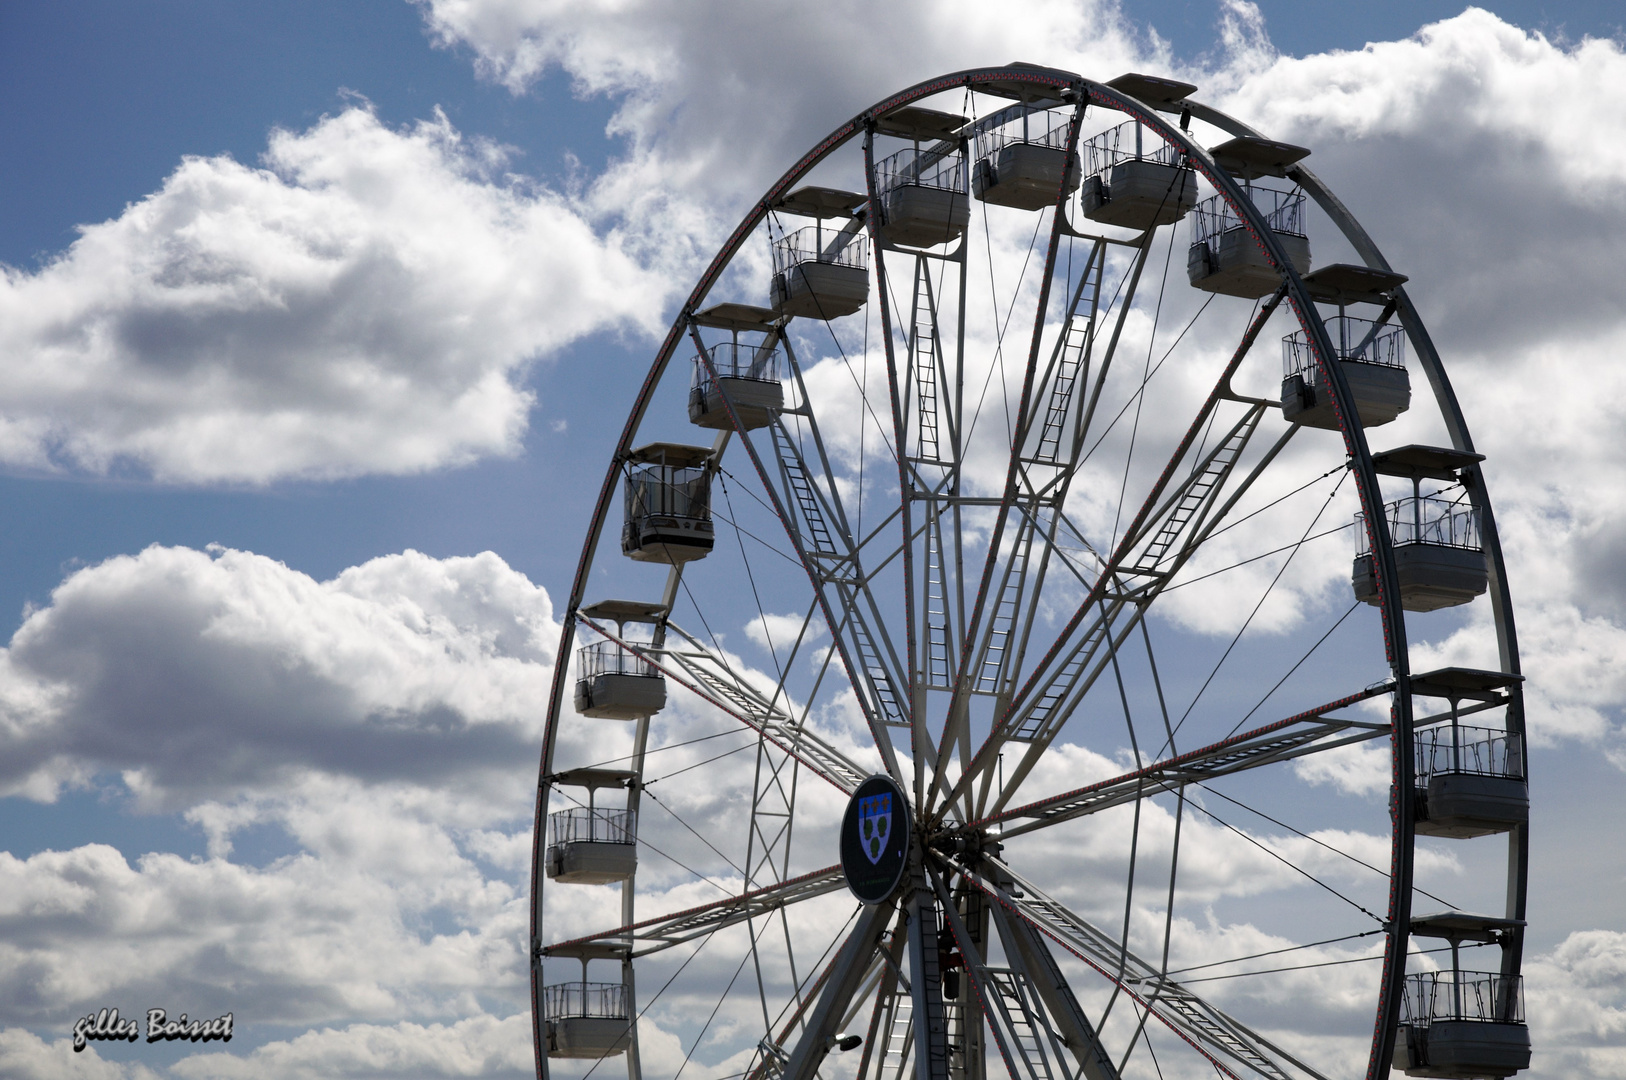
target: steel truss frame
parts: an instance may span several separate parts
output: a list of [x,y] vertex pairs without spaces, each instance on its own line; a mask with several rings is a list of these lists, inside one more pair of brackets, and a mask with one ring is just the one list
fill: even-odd
[[[1117,1080],[1118,1071],[1063,976],[1050,942],[1104,977],[1227,1076],[1320,1077],[1319,1073],[1192,993],[1003,862],[988,830],[1012,837],[1216,778],[1363,740],[1390,738],[1394,800],[1385,944],[1367,1078],[1388,1075],[1407,946],[1412,886],[1414,721],[1404,612],[1376,474],[1350,390],[1311,294],[1242,188],[1185,129],[1193,117],[1236,136],[1259,137],[1250,127],[1197,101],[1179,101],[1180,127],[1163,114],[1171,107],[1065,71],[1020,65],[967,70],[917,84],[874,105],[832,132],[780,178],[733,231],[683,305],[643,381],[600,490],[565,611],[542,751],[532,869],[531,969],[538,1077],[548,1075],[539,999],[544,958],[588,946],[621,947],[627,996],[634,1001],[633,960],[743,924],[749,927],[842,888],[839,867],[790,876],[789,849],[802,768],[850,793],[869,771],[818,734],[781,682],[770,694],[724,655],[665,619],[649,643],[626,640],[580,611],[623,466],[668,365],[686,339],[716,379],[695,315],[742,245],[809,171],[846,143],[862,141],[869,208],[877,206],[873,140],[885,118],[912,103],[953,88],[998,94],[1021,102],[982,119],[988,131],[1028,109],[1070,108],[1065,148],[1070,161],[1089,105],[1119,111],[1171,146],[1220,193],[1283,281],[1255,318],[1135,517],[1091,567],[1055,555],[1060,536],[1084,536],[1064,511],[1130,306],[1124,302],[1104,334],[1102,293],[1111,239],[1078,232],[1066,219],[1067,190],[1058,190],[1012,427],[1008,474],[998,499],[963,491],[966,245],[939,254],[888,244],[876,213],[863,210],[839,241],[866,230],[874,255],[900,501],[896,512],[861,536],[834,485],[819,482],[835,474],[790,340],[779,334],[800,404],[754,435],[723,395],[734,428],[715,437],[712,469],[737,437],[815,595],[790,656],[799,655],[818,616],[833,636],[818,679],[835,667],[853,691],[886,772],[913,794],[918,846],[900,897],[863,910],[830,962],[799,990],[796,1006],[764,1037],[748,1076],[811,1078],[864,1001],[872,1001],[859,1077],[982,1080],[985,1034],[1013,1077]],[[1301,324],[1332,399],[1374,559],[1389,679],[1316,708],[1150,764],[1071,792],[1013,806],[1017,791],[1157,597],[1297,431],[1292,427],[1245,470],[1238,469],[1269,403],[1236,394],[1229,381],[1272,314],[1284,303]],[[744,886],[738,897],[636,921],[631,883],[622,889],[622,925],[587,938],[546,946],[541,855],[571,646],[579,623],[650,661],[667,677],[758,734]],[[1519,674],[1518,650],[1503,558],[1481,472],[1470,466],[1463,483],[1483,523],[1502,671]],[[1379,321],[1398,316],[1426,373],[1455,449],[1474,448],[1437,351],[1403,288]],[[1084,598],[1042,655],[1029,662],[1040,591],[1051,573],[1071,573]],[[1371,239],[1327,187],[1301,163],[1288,172],[1373,268],[1390,269]],[[1523,925],[1529,838],[1520,827],[1509,833],[1507,917]],[[1089,238],[1088,261],[1057,310],[1050,298],[1062,239]],[[896,561],[905,589],[901,640],[894,641],[874,582]],[[967,515],[992,515],[981,573],[963,572]],[[955,267],[959,322],[951,343],[941,327],[941,289],[932,272]],[[959,1002],[944,997],[943,941],[961,956],[970,992]],[[1391,696],[1390,724],[1332,715],[1363,700]],[[1135,240],[1127,288],[1135,294],[1156,229]],[[1522,698],[1516,683],[1504,693],[1508,731],[1523,736]],[[650,732],[647,718],[635,726],[632,771],[640,774]],[[1503,951],[1503,973],[1519,974],[1522,928]],[[682,583],[682,565],[670,570],[662,601],[670,614]],[[987,733],[974,748],[973,701],[991,710]],[[906,321],[893,310],[892,282],[908,281]],[[1015,770],[996,787],[995,766],[1007,749],[1017,754]],[[1223,408],[1230,418],[1211,448],[1200,442]],[[950,695],[934,733],[930,693]],[[634,1024],[626,1067],[642,1076]],[[939,158],[958,151],[953,138],[931,149]],[[1004,966],[988,960],[997,940]]]

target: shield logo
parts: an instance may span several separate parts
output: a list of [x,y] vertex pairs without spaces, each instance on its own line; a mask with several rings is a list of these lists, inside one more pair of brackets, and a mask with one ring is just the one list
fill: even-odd
[[865,855],[873,865],[878,863],[886,847],[892,825],[892,795],[888,792],[883,792],[860,800],[858,820],[860,844]]

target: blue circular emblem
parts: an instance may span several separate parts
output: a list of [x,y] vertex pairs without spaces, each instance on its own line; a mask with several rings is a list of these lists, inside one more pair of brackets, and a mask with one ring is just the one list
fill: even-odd
[[865,780],[853,794],[846,810],[840,834],[840,860],[847,885],[855,897],[865,904],[875,904],[884,901],[895,891],[907,864],[910,829],[909,807],[904,793],[889,776],[877,775]]

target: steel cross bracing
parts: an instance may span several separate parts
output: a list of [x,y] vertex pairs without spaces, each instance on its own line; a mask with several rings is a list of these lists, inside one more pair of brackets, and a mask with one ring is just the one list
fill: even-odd
[[1018,964],[1004,968],[991,967],[985,960],[985,950],[967,926],[947,888],[937,875],[932,877],[947,924],[960,951],[975,996],[988,1023],[1010,1077],[1031,1080],[1052,1080],[1069,1075],[1062,1067],[1062,1043],[1051,1028],[1033,985]]
[[[862,569],[858,545],[847,528],[838,493],[817,483],[785,421],[777,416],[768,428],[788,504],[795,507],[794,525],[804,552],[823,589],[834,592],[834,608],[842,614],[831,633],[843,635],[851,644],[865,691],[865,708],[885,726],[908,728],[909,721],[900,687],[902,683],[899,661],[889,639],[872,631],[871,626],[884,627],[885,623]],[[814,439],[822,459],[823,451],[815,430]],[[832,475],[826,461],[821,475]]]
[[[1014,794],[1064,724],[1110,664],[1156,598],[1290,439],[1296,428],[1289,428],[1244,478],[1227,491],[1225,485],[1264,412],[1264,406],[1253,404],[1138,530],[1125,538],[1114,561],[1108,561],[1088,592],[1098,600],[1096,614],[1076,637],[1074,646],[1024,707],[1007,713],[1006,725],[989,737],[1001,748],[1016,743],[1025,747],[992,807],[997,812]],[[977,803],[979,813],[986,812],[993,774],[984,771]],[[1129,568],[1121,566],[1150,533],[1152,537]]]
[[1117,982],[1130,997],[1201,1053],[1222,1073],[1236,1079],[1238,1069],[1275,1080],[1292,1080],[1293,1076],[1327,1080],[1324,1076],[1160,972],[1158,968],[1126,949],[1115,939],[1057,901],[995,857],[984,852],[974,867],[945,857],[945,865],[988,894],[993,901],[1024,920],[1105,977]]
[[[899,703],[896,653],[884,632],[885,622],[860,568],[858,553],[835,485],[826,491],[816,485],[781,414],[768,426],[783,488],[781,493],[764,459],[725,395],[724,402],[749,458],[810,579],[838,652],[863,709],[885,769],[901,783],[902,777],[888,729],[910,724]],[[825,476],[834,476],[811,410],[802,410],[798,418],[807,425]],[[693,321],[688,330],[709,378],[718,383],[718,374]],[[802,403],[809,400],[794,350],[788,338],[781,339]],[[868,620],[882,628],[878,646]]]
[[770,883],[783,880],[788,872],[797,793],[797,759],[787,754],[776,754],[765,734],[758,734],[756,773],[748,831],[746,856],[743,866],[747,888],[764,880]]
[[841,790],[849,794],[873,771],[852,761],[799,720],[735,672],[731,666],[675,623],[667,622],[665,627],[683,641],[680,645],[670,643],[658,649],[646,643],[628,641],[583,615],[579,617],[582,623],[629,652],[645,660],[669,678],[765,736],[774,745]]
[[[1131,621],[1142,617],[1149,604],[1298,429],[1290,427],[1216,510],[1212,508],[1264,413],[1265,403],[1236,398],[1228,382],[1282,298],[1281,289],[1255,316],[1236,351],[1110,557],[1105,561],[1083,602],[995,722],[990,733],[953,787],[951,803],[979,781],[986,799],[993,763],[1007,744],[1014,741],[1028,744],[999,801],[1012,796],[1111,655],[1102,657],[1091,670],[1090,662],[1109,637],[1113,622],[1126,606],[1132,607]],[[1227,399],[1242,400],[1249,406],[1210,453],[1164,498],[1177,471],[1221,401]],[[1185,519],[1174,533],[1187,536],[1174,555],[1165,554],[1155,570],[1133,562],[1146,540],[1177,514]],[[1188,504],[1182,496],[1202,484],[1202,497]],[[1132,628],[1132,622],[1110,644],[1114,648]],[[1144,579],[1138,586],[1125,580],[1125,574]],[[1119,590],[1108,595],[1114,582]]]
[[[884,949],[878,951],[881,967],[874,989],[874,1002],[862,1046],[862,1054],[856,1073],[858,1080],[901,1080],[912,1043],[912,1025],[910,1021],[910,990],[900,971],[907,942],[906,927],[900,920]],[[855,1008],[863,1002],[860,998],[855,1001]]]
[[[743,888],[749,890],[758,883],[779,884],[788,879],[796,814],[799,761],[790,755],[776,753],[765,733],[758,733],[756,753],[756,767],[746,845]],[[752,961],[765,1024],[770,1010],[759,945],[766,926],[759,932],[754,917],[747,917],[747,927]],[[780,905],[778,915],[784,937],[785,957],[792,985],[798,982],[796,957],[785,907]],[[794,661],[794,648],[786,666]],[[775,694],[783,691],[782,682]]]
[[663,950],[806,900],[834,892],[844,887],[845,881],[838,866],[831,866],[766,887],[703,905],[541,948],[542,955],[553,955],[588,943],[632,944],[634,957]]
[[[984,579],[962,642],[962,661],[971,667],[954,673],[953,692],[934,784],[943,787],[951,741],[962,743],[961,762],[969,761],[969,695],[992,695],[1001,709],[1011,692],[1031,630],[1070,485],[1083,444],[1085,398],[1076,391],[1087,380],[1105,270],[1105,244],[1098,240],[1091,248],[1062,318],[1049,362],[1018,417],[1010,480],[1000,505],[1002,517],[992,539]],[[1000,580],[985,625],[980,626],[988,584],[996,574]],[[1005,515],[1016,516],[1016,533],[1001,559]],[[1041,310],[1032,357],[1036,365],[1044,315]],[[1033,560],[1034,538],[1043,538],[1036,564]],[[944,501],[941,495],[928,493],[920,497]],[[1051,475],[1036,482],[1047,468]]]
[[999,825],[1002,837],[1012,837],[1194,783],[1211,781],[1258,767],[1390,734],[1390,726],[1339,718],[1323,719],[1327,713],[1394,691],[1394,684],[1386,682],[1293,716],[1085,787],[998,812],[972,824],[984,830]]

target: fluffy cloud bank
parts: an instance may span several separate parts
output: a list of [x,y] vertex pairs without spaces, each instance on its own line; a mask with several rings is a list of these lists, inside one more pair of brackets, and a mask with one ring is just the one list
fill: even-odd
[[780,0],[745,5],[709,0],[677,6],[642,0],[558,4],[547,0],[415,0],[438,41],[472,48],[482,72],[519,93],[553,65],[569,73],[581,93],[609,95],[620,103],[610,131],[627,139],[629,152],[598,184],[598,198],[617,205],[642,197],[650,185],[696,197],[700,207],[663,219],[662,225],[695,224],[698,214],[733,211],[739,200],[752,197],[818,139],[873,100],[913,82],[959,68],[1033,59],[1112,75],[1167,56],[1147,56],[1117,5],[1093,0],[1037,0],[1023,5],[1020,14],[970,0],[908,0],[878,6],[854,0],[811,6]]
[[[122,1002],[127,1015],[158,1001],[198,1016],[234,1011],[242,1028],[351,1023],[235,1054],[217,1047],[175,1065],[176,1076],[516,1075],[529,1060],[524,951],[532,780],[558,629],[547,594],[491,554],[438,561],[413,552],[376,559],[323,583],[250,552],[156,548],[77,571],[23,625],[0,660],[1,742],[10,792],[52,800],[63,786],[93,783],[134,811],[178,813],[207,839],[207,857],[157,851],[131,856],[105,844],[0,856],[0,1024],[60,1026],[63,1019]],[[0,1043],[0,1074],[60,1076],[63,1046],[17,1031]],[[72,1061],[117,1077],[148,1075],[85,1052]],[[235,847],[247,829],[273,854],[240,855]]]
[[70,249],[36,273],[0,267],[0,335],[8,344],[7,380],[0,390],[0,464],[150,476],[162,481],[262,483],[281,478],[413,473],[518,451],[534,397],[523,385],[527,365],[588,333],[608,328],[646,328],[662,283],[625,253],[614,233],[601,236],[568,199],[507,174],[501,148],[461,136],[441,115],[400,132],[386,127],[366,108],[353,107],[302,132],[275,131],[260,169],[223,157],[186,159],[158,191],[132,204],[115,220],[85,227]]
[[556,631],[547,594],[491,554],[439,561],[412,552],[377,559],[321,583],[264,557],[237,551],[154,548],[77,572],[55,591],[51,605],[28,616],[3,658],[3,791],[52,799],[61,783],[112,770],[155,806],[245,791],[272,791],[306,771],[423,783],[507,768],[516,754],[532,756],[539,741]]

